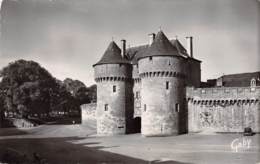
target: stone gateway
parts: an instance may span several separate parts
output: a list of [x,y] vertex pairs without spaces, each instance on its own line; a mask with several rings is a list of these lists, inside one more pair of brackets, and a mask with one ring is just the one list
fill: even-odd
[[186,50],[177,38],[173,40],[169,40],[161,30],[156,34],[150,34],[150,40],[148,45],[139,46],[126,49],[126,41],[121,39],[121,50],[114,41],[111,42],[101,59],[94,66],[95,80],[97,84],[97,105],[96,109],[97,129],[98,135],[114,135],[140,132],[144,136],[167,136],[190,132],[198,132],[210,130],[216,132],[242,132],[245,127],[251,127],[255,132],[259,132],[260,121],[259,118],[259,97],[260,93],[259,82],[260,72],[237,75],[223,76],[218,79],[212,79],[205,82],[201,82],[201,61],[194,58],[192,47],[192,37],[187,37],[188,48]]

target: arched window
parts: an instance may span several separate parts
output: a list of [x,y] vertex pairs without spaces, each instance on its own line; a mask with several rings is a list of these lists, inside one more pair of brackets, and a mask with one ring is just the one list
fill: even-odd
[[250,87],[251,86],[252,87],[256,87],[256,79],[255,78],[251,79]]

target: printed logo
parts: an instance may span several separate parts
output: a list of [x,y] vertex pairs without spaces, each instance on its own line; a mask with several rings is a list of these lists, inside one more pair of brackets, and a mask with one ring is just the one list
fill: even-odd
[[234,152],[244,151],[250,149],[252,141],[250,138],[246,137],[241,137],[243,138],[237,138],[232,141],[230,147],[231,145],[231,150],[236,151]]

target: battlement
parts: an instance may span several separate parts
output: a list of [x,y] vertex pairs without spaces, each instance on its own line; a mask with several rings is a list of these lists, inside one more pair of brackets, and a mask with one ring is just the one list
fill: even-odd
[[235,100],[239,101],[240,100],[247,100],[245,101],[252,100],[259,100],[260,96],[260,87],[258,86],[256,87],[224,87],[204,88],[199,88],[187,87],[186,90],[186,95],[188,100],[232,100],[236,101]]

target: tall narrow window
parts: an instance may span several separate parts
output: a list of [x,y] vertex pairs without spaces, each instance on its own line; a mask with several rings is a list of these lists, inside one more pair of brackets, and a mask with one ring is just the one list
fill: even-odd
[[150,55],[149,60],[152,61],[152,56],[151,57]]
[[170,89],[169,88],[169,81],[166,81],[166,90]]
[[116,92],[116,86],[114,84],[113,88],[113,92]]
[[136,93],[136,98],[139,99],[140,97],[140,92],[138,90]]
[[104,109],[106,111],[108,111],[108,104],[105,104]]
[[175,112],[179,112],[179,104],[177,104],[179,103],[175,104]]
[[145,103],[144,106],[144,112],[146,112],[146,108],[147,108]]

